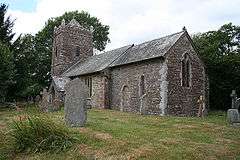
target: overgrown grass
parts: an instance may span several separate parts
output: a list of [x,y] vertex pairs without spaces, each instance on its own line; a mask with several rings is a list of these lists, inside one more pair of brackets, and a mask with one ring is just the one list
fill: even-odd
[[70,132],[68,128],[64,126],[54,122],[48,117],[46,116],[41,116],[27,115],[21,118],[23,118],[24,119],[14,120],[10,127],[12,129],[9,131],[9,135],[13,140],[13,145],[16,152],[22,152],[24,151],[31,152],[56,151],[58,152],[64,150],[65,150],[73,145],[74,141],[77,141],[70,134]]

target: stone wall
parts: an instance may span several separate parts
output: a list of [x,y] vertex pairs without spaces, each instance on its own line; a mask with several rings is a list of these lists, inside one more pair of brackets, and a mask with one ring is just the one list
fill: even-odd
[[83,61],[88,57],[93,55],[92,33],[81,26],[74,20],[71,21],[71,22],[67,24],[63,21],[61,25],[57,28],[54,29],[54,37],[52,53],[52,76],[58,76],[64,71],[68,68],[74,63],[78,61]]
[[[161,114],[160,107],[159,108],[161,98],[160,95],[161,76],[159,71],[162,67],[163,60],[160,58],[156,59],[148,60],[137,63],[111,68],[110,91],[110,104],[111,108],[124,111],[131,112],[140,112],[143,114]],[[145,76],[144,77],[145,90],[142,96],[140,92],[140,88],[141,76]]]
[[96,74],[92,76],[92,95],[91,97],[92,107],[101,108],[108,108],[108,80],[107,76],[106,76],[102,74]]
[[[186,116],[196,116],[198,111],[199,105],[197,102],[201,94],[205,99],[205,103],[208,98],[207,97],[206,83],[206,77],[204,67],[202,62],[199,58],[197,54],[191,44],[186,35],[183,35],[174,46],[167,55],[166,59],[167,63],[168,73],[167,77],[168,85],[168,94],[167,108],[166,112],[171,115]],[[191,68],[190,75],[191,78],[190,83],[190,87],[183,87],[181,83],[181,63],[182,57],[186,52],[190,57],[190,64]]]

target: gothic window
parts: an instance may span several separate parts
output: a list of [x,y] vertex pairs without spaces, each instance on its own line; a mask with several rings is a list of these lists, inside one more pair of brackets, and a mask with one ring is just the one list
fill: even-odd
[[78,45],[76,48],[76,53],[75,54],[77,58],[80,54],[80,47]]
[[90,77],[89,76],[88,80],[89,94],[90,98],[92,95],[92,78]]
[[55,47],[55,57],[57,57],[57,47]]
[[145,77],[142,75],[140,78],[140,82],[139,86],[140,90],[140,96],[143,96],[145,93]]
[[89,97],[93,96],[92,95],[92,78],[91,77],[87,77],[85,80],[85,85],[87,85],[89,89]]
[[190,75],[191,77],[190,73],[191,69],[190,66],[191,68],[190,63],[190,59],[188,54],[184,54],[183,58],[181,62],[181,74],[182,72],[181,76],[182,86],[185,87],[190,87]]

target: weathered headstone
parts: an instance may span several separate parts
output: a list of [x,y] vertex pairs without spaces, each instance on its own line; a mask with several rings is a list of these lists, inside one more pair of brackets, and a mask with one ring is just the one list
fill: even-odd
[[231,124],[234,123],[239,122],[240,124],[240,117],[237,109],[229,109],[227,113],[227,115],[228,119]]
[[206,109],[204,101],[203,96],[201,95],[198,100],[197,103],[198,101],[199,107],[197,116],[199,117],[203,117]]
[[27,101],[29,104],[33,104],[34,102],[34,98],[31,96],[30,95],[27,99]]
[[231,125],[240,127],[240,116],[239,112],[240,98],[237,98],[237,95],[235,90],[233,90],[230,96],[231,96],[232,100],[232,105],[231,107],[233,108],[229,109],[228,108],[227,114],[227,118],[229,122]]
[[40,94],[39,96],[38,94],[35,98],[35,103],[39,103],[41,100]]
[[41,111],[46,112],[48,111],[49,101],[49,95],[46,88],[45,87],[41,93],[42,95],[42,99],[40,103],[39,102],[39,107]]
[[87,109],[91,109],[92,107],[92,105],[91,98],[87,98],[86,107]]
[[59,99],[54,99],[52,105],[52,110],[50,111],[59,111],[61,107],[62,103]]
[[87,117],[87,107],[88,89],[84,81],[78,78],[75,79],[69,82],[65,88],[66,92],[64,107],[65,113],[65,120],[67,124],[73,127],[82,127],[86,123]]

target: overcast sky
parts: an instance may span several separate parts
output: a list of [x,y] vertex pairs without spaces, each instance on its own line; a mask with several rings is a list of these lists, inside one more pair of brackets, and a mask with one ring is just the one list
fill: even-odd
[[65,11],[83,10],[88,12],[93,16],[98,17],[102,23],[110,26],[110,35],[111,43],[108,44],[106,50],[113,49],[125,45],[134,43],[136,44],[176,32],[181,31],[183,26],[185,26],[190,34],[218,29],[223,24],[231,22],[236,25],[240,25],[240,0],[3,0],[4,3],[9,4],[9,8],[8,12],[12,17],[16,19],[15,24],[15,32],[19,33],[29,33],[34,34],[43,28],[44,24],[48,18],[62,15]]

